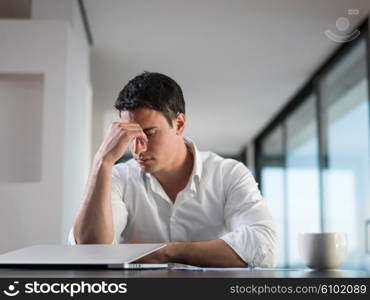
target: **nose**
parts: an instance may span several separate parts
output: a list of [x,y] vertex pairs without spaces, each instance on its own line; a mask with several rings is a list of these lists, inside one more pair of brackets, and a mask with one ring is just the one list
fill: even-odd
[[147,143],[144,139],[137,137],[133,139],[132,148],[131,150],[134,157],[139,157],[141,153],[144,153],[147,149]]

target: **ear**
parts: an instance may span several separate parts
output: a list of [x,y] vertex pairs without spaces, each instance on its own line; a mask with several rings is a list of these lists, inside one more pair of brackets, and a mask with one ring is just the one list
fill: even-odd
[[175,118],[173,124],[174,122],[174,127],[176,131],[176,135],[181,135],[184,131],[185,130],[186,118],[184,114],[182,113],[178,113]]

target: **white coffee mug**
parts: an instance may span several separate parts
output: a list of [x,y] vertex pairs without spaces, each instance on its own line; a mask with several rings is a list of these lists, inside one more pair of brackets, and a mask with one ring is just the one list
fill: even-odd
[[309,267],[309,268],[321,270],[322,269],[332,269],[336,268],[341,265],[344,261],[347,255],[347,237],[345,233],[332,232],[334,233],[300,233],[298,239],[298,247],[300,255],[305,265]]

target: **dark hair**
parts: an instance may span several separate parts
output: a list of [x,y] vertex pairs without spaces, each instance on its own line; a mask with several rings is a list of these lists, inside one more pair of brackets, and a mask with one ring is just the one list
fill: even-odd
[[178,113],[185,113],[185,103],[181,87],[172,79],[164,74],[149,72],[145,71],[145,72],[135,77],[126,84],[119,94],[114,106],[117,109],[121,112],[126,110],[130,111],[139,108],[144,107],[152,109],[162,113],[167,120],[170,126],[172,127],[172,121]]

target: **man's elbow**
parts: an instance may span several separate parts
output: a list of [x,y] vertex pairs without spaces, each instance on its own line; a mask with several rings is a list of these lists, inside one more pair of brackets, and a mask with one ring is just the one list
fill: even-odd
[[73,233],[73,237],[76,245],[77,244],[115,244],[114,234],[100,234],[82,233],[74,230]]

